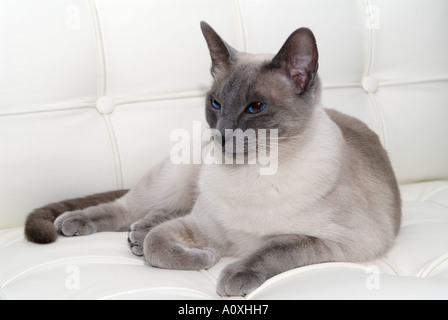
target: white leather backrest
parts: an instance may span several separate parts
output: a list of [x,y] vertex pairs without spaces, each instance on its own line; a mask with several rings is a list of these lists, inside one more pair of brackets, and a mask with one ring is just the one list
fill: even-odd
[[402,183],[424,180],[448,179],[448,2],[444,0],[367,0],[363,1],[343,0],[233,0],[0,0],[0,229],[21,225],[29,211],[46,203],[108,190],[132,187],[139,178],[156,163],[168,155],[171,148],[170,133],[177,128],[192,129],[192,120],[203,119],[204,95],[211,82],[209,55],[199,27],[200,20],[208,21],[225,40],[240,51],[276,53],[289,35],[298,27],[307,26],[315,32],[320,52],[320,75],[324,84],[324,104],[358,117],[376,131],[390,154],[398,179]]

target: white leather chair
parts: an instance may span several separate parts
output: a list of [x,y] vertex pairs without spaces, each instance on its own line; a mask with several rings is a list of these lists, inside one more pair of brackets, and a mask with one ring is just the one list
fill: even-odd
[[38,245],[27,242],[23,235],[23,224],[29,211],[51,202],[112,190],[132,187],[141,176],[168,154],[171,148],[170,133],[177,128],[192,129],[193,121],[203,119],[204,95],[211,83],[209,54],[198,24],[202,20],[208,21],[233,47],[255,53],[276,53],[289,35],[298,27],[307,26],[315,32],[320,52],[320,75],[324,85],[323,104],[359,118],[376,131],[389,153],[401,187],[403,202],[403,223],[396,244],[385,259],[363,264],[339,263],[320,264],[292,270],[269,280],[245,299],[379,298],[448,298],[448,2],[444,0],[323,0],[317,1],[287,0],[0,0],[0,299],[218,299],[215,289],[219,271],[234,258],[223,258],[213,269],[196,272],[155,269],[145,265],[143,259],[133,256],[127,247],[127,233],[101,233],[86,237],[62,238],[52,245]]

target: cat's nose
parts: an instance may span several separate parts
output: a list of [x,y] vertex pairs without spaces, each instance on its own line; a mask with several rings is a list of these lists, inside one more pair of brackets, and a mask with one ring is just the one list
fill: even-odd
[[228,130],[223,129],[225,130],[216,130],[214,136],[214,140],[219,143],[220,143],[221,147],[224,148],[227,142],[233,138],[233,134],[231,134],[229,133],[233,130],[226,129]]
[[233,121],[225,120],[227,119],[220,118],[218,121],[217,126],[214,137],[215,141],[220,142],[223,149],[227,142],[229,142],[232,138],[233,140],[233,133],[234,125]]
[[219,131],[216,131],[219,133],[215,134],[215,140],[220,143],[222,148],[224,148],[226,139],[225,136],[225,132],[224,134]]

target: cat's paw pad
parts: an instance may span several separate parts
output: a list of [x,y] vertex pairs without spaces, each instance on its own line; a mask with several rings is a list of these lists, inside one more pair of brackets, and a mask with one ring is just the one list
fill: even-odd
[[255,271],[248,268],[245,268],[237,264],[233,264],[226,267],[221,273],[218,280],[217,293],[222,296],[244,296],[250,293],[264,283],[266,279],[261,273]]
[[143,246],[144,240],[146,236],[149,232],[155,226],[153,222],[149,219],[144,218],[132,224],[128,233],[128,243],[131,249],[132,253],[138,256],[143,256]]
[[65,212],[55,220],[54,225],[57,231],[63,235],[68,237],[88,235],[97,232],[94,224],[84,212],[81,211]]

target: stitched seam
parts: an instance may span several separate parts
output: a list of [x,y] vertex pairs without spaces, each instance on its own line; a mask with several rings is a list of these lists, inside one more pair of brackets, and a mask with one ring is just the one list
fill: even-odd
[[103,33],[97,8],[94,0],[88,0],[93,28],[96,46],[98,63],[98,96],[102,96],[106,95],[107,91],[107,78],[106,59],[104,43],[103,38]]
[[[388,139],[386,127],[383,114],[381,110],[380,106],[373,92],[368,94],[375,117],[378,129],[378,134],[383,146],[387,151],[388,147]],[[375,48],[375,28],[368,28],[364,25],[368,32],[368,51],[367,49],[368,55],[366,59],[366,63],[363,78],[371,76],[373,67]],[[365,21],[370,18],[367,15],[369,6],[371,8],[371,4],[370,0],[363,0],[364,7],[364,11]]]
[[330,83],[326,84],[324,83],[322,84],[322,88],[326,90],[337,89],[352,89],[350,88],[362,89],[362,85],[358,82],[353,82],[355,83],[337,83],[339,84],[334,83]]
[[0,114],[0,118],[5,117],[23,116],[39,114],[55,112],[59,112],[85,110],[91,109],[92,111],[95,107],[94,104],[90,103],[86,103],[88,104],[84,104],[77,107],[73,107],[61,108],[60,107],[52,109],[45,109],[33,111],[26,111],[10,113],[6,113]]
[[184,91],[186,92],[181,92],[170,94],[153,95],[149,96],[121,98],[117,98],[115,101],[115,107],[123,105],[148,102],[165,101],[181,100],[192,99],[200,99],[205,98],[205,91],[188,91],[190,92]]
[[131,294],[140,293],[159,292],[174,291],[184,293],[191,293],[199,296],[205,299],[211,300],[216,298],[201,291],[193,289],[181,287],[167,286],[157,286],[159,287],[148,288],[125,290],[121,292],[111,294],[95,299],[98,300],[105,300],[114,299],[123,296]]
[[119,148],[118,143],[113,125],[109,115],[102,115],[105,122],[109,137],[113,155],[115,172],[117,189],[123,189],[124,187],[123,171],[121,157]]
[[444,82],[448,81],[448,76],[442,76],[438,77],[426,78],[414,79],[406,80],[386,81],[381,81],[381,87],[393,87],[397,86],[414,85],[415,85],[438,82]]
[[439,267],[444,265],[448,260],[448,253],[439,257],[427,265],[421,270],[420,271],[417,276],[419,277],[426,278],[430,277],[433,272],[437,272],[437,270]]
[[448,186],[444,186],[437,188],[438,189],[432,191],[420,200],[423,201],[427,201],[432,197],[440,192],[444,191],[444,190],[448,189]]
[[15,274],[8,278],[5,282],[0,285],[0,289],[4,289],[13,282],[25,275],[29,274],[29,273],[44,267],[54,264],[67,262],[79,259],[91,259],[108,258],[112,258],[118,261],[122,261],[124,262],[119,264],[136,265],[144,265],[144,262],[141,262],[135,259],[123,257],[113,256],[108,256],[75,256],[66,258],[56,259],[28,267],[23,270],[20,270]]
[[[92,21],[97,52],[98,66],[98,97],[106,96],[108,91],[107,84],[107,65],[106,52],[104,40],[104,35],[99,12],[94,0],[89,0],[89,5]],[[116,181],[116,185],[117,189],[123,189],[123,170],[119,147],[113,124],[109,114],[102,114],[103,119],[104,119],[112,150]]]
[[236,19],[236,27],[238,31],[238,36],[239,44],[240,48],[238,48],[244,52],[248,51],[247,50],[247,45],[246,38],[245,34],[246,34],[244,26],[244,23],[239,0],[234,0],[233,3]]
[[360,264],[344,262],[333,262],[331,263],[326,263],[311,265],[295,268],[279,274],[265,281],[262,285],[246,296],[246,300],[252,300],[257,299],[257,295],[268,289],[274,285],[291,277],[308,273],[316,272],[331,270],[331,271],[338,270],[353,271],[364,272],[367,270],[367,266],[360,265]]
[[384,119],[383,114],[380,107],[374,94],[370,93],[368,95],[371,102],[371,105],[374,112],[376,121],[378,128],[378,134],[382,143],[383,147],[387,150],[388,150],[388,145],[387,132]]
[[[368,31],[368,48],[367,52],[368,56],[366,60],[366,64],[364,72],[364,77],[369,76],[371,76],[374,57],[374,50],[375,46],[374,35],[374,30],[372,27],[369,31],[365,25],[364,26]],[[365,14],[367,14],[367,10],[371,5],[370,0],[365,0],[363,1],[364,7],[365,22],[369,17]]]
[[[119,107],[123,105],[127,105],[143,103],[148,103],[160,101],[189,100],[187,99],[200,99],[204,98],[205,93],[202,91],[192,91],[190,92],[182,92],[175,94],[167,94],[136,97],[122,98],[114,100],[115,102],[115,108]],[[59,112],[85,110],[97,110],[95,101],[89,103],[71,104],[67,104],[67,107],[60,107],[60,105],[52,105],[44,106],[39,110],[35,110],[23,111],[7,113],[0,113],[0,118],[5,117],[23,116],[55,112]]]
[[[177,93],[145,96],[139,97],[116,99],[116,106],[126,104],[146,102],[183,99],[200,98],[204,97],[207,90],[198,90],[194,91],[188,91]],[[65,104],[42,105],[40,110],[26,111],[0,113],[0,117],[26,115],[31,114],[51,112],[56,112],[85,109],[91,109],[95,108],[95,102],[87,102],[83,103],[66,103],[67,107],[60,107]],[[380,87],[384,88],[389,87],[426,84],[427,83],[444,82],[448,82],[448,76],[444,76],[440,77],[436,77],[423,79],[398,80],[396,81],[380,81]],[[323,89],[327,90],[338,89],[343,89],[358,88],[362,89],[362,85],[358,82],[354,83],[329,83],[327,84],[323,83]],[[23,109],[31,108],[31,106],[22,106]]]

